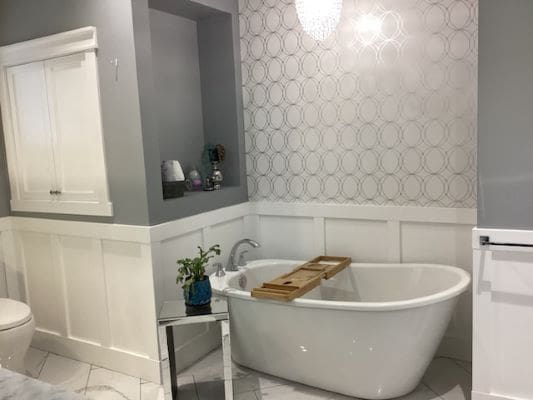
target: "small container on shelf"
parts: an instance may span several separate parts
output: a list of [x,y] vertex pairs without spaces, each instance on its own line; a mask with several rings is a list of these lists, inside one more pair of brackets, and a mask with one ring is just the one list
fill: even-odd
[[212,164],[212,168],[211,181],[213,182],[213,186],[215,190],[220,190],[221,188],[221,184],[223,181],[223,177],[222,173],[219,169],[218,166],[218,162],[213,161]]
[[183,171],[180,164],[177,160],[166,160],[161,163],[162,182],[163,188],[163,199],[167,199],[183,197],[185,189],[185,181]]
[[215,189],[214,184],[211,178],[212,177],[206,177],[203,190],[206,191],[214,191]]
[[200,173],[195,166],[189,173],[188,175],[188,179],[186,181],[187,190],[192,191],[201,191],[202,189],[202,178]]
[[185,186],[185,182],[183,181],[175,181],[173,182],[163,182],[163,199],[167,199],[183,197],[184,196]]

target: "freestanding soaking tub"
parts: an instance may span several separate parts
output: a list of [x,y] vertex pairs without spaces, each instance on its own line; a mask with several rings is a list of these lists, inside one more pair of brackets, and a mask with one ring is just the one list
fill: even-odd
[[470,284],[470,275],[457,267],[426,264],[354,264],[302,297],[288,303],[276,301],[251,298],[250,292],[252,288],[291,270],[304,262],[283,260],[261,260],[252,262],[237,272],[229,272],[223,277],[210,277],[215,293],[226,295],[229,303],[233,360],[241,365],[275,376],[346,395],[369,399],[385,399],[403,395],[415,389],[432,359],[448,325],[459,296]]

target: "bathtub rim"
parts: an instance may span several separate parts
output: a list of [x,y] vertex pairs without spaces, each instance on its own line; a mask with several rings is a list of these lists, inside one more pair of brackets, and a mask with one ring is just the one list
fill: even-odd
[[226,275],[222,277],[209,276],[214,294],[222,296],[257,302],[269,303],[274,305],[317,309],[315,308],[325,309],[372,312],[377,311],[395,311],[421,307],[438,303],[457,297],[469,288],[471,281],[471,275],[466,271],[458,267],[440,264],[426,263],[352,263],[349,267],[370,266],[378,268],[393,267],[428,267],[446,270],[459,275],[459,281],[454,285],[444,290],[430,295],[407,300],[384,302],[356,302],[321,300],[298,298],[288,302],[283,302],[275,300],[259,299],[252,297],[250,292],[229,287],[229,281],[247,270],[268,265],[285,264],[289,263],[297,265],[304,263],[305,261],[282,259],[263,259],[249,262],[245,267],[239,267],[239,271],[231,272],[226,271]]

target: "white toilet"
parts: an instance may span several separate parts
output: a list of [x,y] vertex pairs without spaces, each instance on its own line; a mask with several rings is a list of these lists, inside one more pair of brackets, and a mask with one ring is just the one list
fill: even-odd
[[0,367],[7,368],[17,372],[24,373],[24,361],[25,355],[31,343],[35,328],[35,322],[30,308],[24,303],[5,298],[0,298]]

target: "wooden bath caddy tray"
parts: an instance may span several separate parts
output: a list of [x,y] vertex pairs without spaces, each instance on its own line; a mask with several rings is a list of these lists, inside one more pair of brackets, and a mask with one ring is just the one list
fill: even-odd
[[321,280],[330,278],[351,264],[351,257],[319,256],[298,267],[291,272],[280,276],[268,282],[263,283],[262,287],[252,289],[251,295],[256,298],[271,299],[285,301],[289,301],[301,296],[319,285]]

